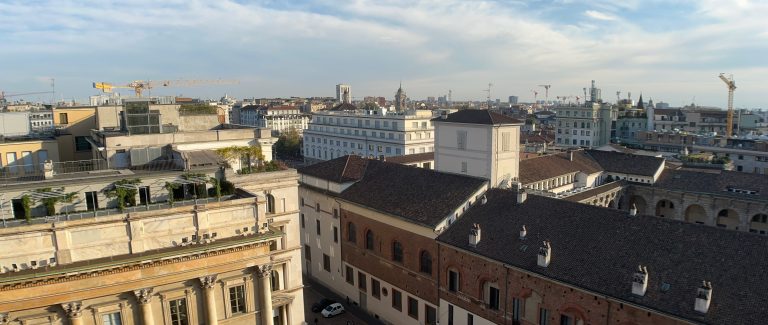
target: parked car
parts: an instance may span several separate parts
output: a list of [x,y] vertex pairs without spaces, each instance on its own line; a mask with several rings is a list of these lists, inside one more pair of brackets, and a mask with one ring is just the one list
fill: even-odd
[[311,308],[312,312],[320,312],[326,308],[328,306],[334,303],[336,303],[336,301],[326,298],[324,298],[319,301],[313,304]]
[[344,307],[339,303],[334,303],[330,305],[329,305],[324,309],[322,310],[321,314],[326,318],[332,317],[336,315],[340,314],[344,312]]

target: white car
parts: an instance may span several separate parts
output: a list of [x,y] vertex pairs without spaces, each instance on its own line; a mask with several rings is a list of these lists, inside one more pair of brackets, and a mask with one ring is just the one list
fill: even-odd
[[321,314],[326,318],[332,317],[336,315],[340,314],[344,312],[344,307],[339,303],[333,303],[322,310]]

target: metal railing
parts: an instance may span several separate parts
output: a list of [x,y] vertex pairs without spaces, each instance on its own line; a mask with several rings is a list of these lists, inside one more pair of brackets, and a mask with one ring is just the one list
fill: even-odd
[[87,211],[72,213],[65,212],[52,216],[38,217],[34,217],[28,222],[22,219],[4,219],[0,220],[0,225],[5,228],[22,226],[26,225],[45,224],[61,221],[66,221],[88,219],[92,219],[114,215],[148,211],[155,211],[177,207],[196,205],[202,205],[210,203],[229,200],[237,196],[235,195],[223,195],[219,198],[214,197],[208,198],[175,201],[172,206],[169,202],[152,203],[144,205],[139,205],[125,208],[121,211],[116,208]]

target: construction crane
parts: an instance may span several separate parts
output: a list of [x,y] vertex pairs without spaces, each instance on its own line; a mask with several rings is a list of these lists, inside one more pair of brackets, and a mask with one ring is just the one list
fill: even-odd
[[728,106],[727,117],[726,134],[727,138],[731,138],[733,135],[733,119],[734,115],[733,104],[733,100],[734,92],[736,88],[735,82],[731,74],[730,77],[725,77],[724,73],[720,73],[719,78],[727,85],[728,89]]
[[11,97],[15,97],[29,95],[48,94],[53,93],[53,91],[34,92],[22,93],[13,93],[7,94],[3,91],[0,91],[0,101],[4,100],[6,98]]
[[487,93],[487,101],[488,109],[492,108],[491,107],[491,87],[493,86],[492,83],[488,83],[488,88],[483,90],[483,91]]
[[551,85],[546,84],[548,85],[538,85],[539,87],[543,87],[545,90],[545,107],[548,103],[548,91],[551,86]]
[[131,82],[125,85],[116,85],[106,82],[93,82],[93,88],[99,89],[106,93],[111,93],[116,88],[122,88],[133,89],[137,97],[141,97],[144,91],[159,87],[186,87],[207,84],[239,84],[239,81],[235,80],[217,80],[174,80],[152,81],[147,81],[139,80]]

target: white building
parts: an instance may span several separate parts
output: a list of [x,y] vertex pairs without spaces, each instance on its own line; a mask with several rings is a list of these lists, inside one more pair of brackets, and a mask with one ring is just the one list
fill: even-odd
[[557,113],[556,120],[556,145],[563,147],[599,147],[609,143],[611,136],[612,122],[616,120],[617,113],[609,104],[588,102],[586,105],[579,105],[561,106],[554,109]]
[[272,129],[273,134],[278,135],[284,133],[292,128],[296,130],[300,133],[308,127],[310,116],[301,112],[301,107],[297,106],[276,106],[270,107],[258,105],[249,105],[239,109],[239,120],[238,124],[242,125],[255,126],[262,128],[268,128]]
[[342,84],[337,84],[336,87],[336,100],[340,103],[352,104],[351,103],[352,98],[351,91],[351,87],[350,85]]
[[509,182],[517,180],[519,173],[519,144],[520,128],[523,122],[503,115],[485,110],[462,110],[452,114],[445,114],[432,120],[436,124],[435,133],[436,142],[435,159],[435,169],[439,171],[474,176],[489,179],[492,187],[509,186]]
[[412,110],[405,113],[399,113],[389,112],[385,109],[373,111],[363,111],[350,104],[343,104],[332,110],[314,112],[309,126],[304,132],[304,154],[306,162],[316,162],[328,160],[346,155],[358,155],[371,158],[380,158],[410,154],[430,152],[434,151],[434,127],[431,121],[432,115],[431,111]]

